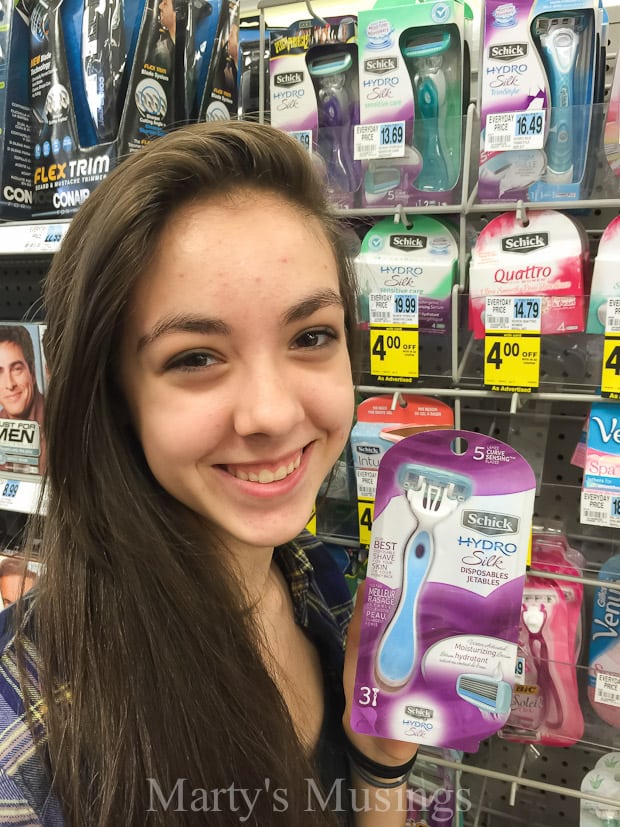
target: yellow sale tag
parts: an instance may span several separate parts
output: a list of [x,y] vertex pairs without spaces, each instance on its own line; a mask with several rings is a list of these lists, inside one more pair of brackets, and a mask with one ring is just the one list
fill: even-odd
[[603,361],[601,387],[601,395],[611,399],[620,399],[620,336],[610,336],[606,335],[604,340],[603,353]]
[[402,327],[390,325],[370,325],[370,370],[373,377],[380,382],[387,382],[397,380],[401,382],[410,382],[419,376],[419,335],[417,327]]
[[310,532],[316,536],[317,532],[317,522],[316,507],[315,507],[309,520],[306,525],[306,529]]
[[359,498],[358,501],[358,514],[359,536],[360,545],[365,546],[370,546],[372,525],[374,514],[374,499]]
[[540,378],[540,336],[535,333],[516,334],[502,333],[487,333],[485,337],[484,356],[484,382],[492,391],[528,392],[538,387]]

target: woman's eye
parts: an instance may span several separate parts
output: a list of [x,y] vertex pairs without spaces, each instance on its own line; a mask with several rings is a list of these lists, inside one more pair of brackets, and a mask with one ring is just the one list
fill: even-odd
[[169,369],[190,371],[209,367],[218,361],[211,353],[203,351],[192,351],[181,354],[171,360],[166,367]]
[[324,347],[337,338],[337,334],[332,329],[315,329],[306,331],[296,338],[293,346],[296,348],[317,348]]

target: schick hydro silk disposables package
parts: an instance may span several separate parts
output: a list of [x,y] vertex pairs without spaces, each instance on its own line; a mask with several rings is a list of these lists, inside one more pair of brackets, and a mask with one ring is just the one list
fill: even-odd
[[355,732],[475,752],[481,740],[498,731],[510,715],[526,564],[529,545],[535,486],[534,472],[520,454],[498,440],[468,431],[439,430],[412,435],[393,446],[382,458],[379,471],[365,589],[361,638],[351,722]]

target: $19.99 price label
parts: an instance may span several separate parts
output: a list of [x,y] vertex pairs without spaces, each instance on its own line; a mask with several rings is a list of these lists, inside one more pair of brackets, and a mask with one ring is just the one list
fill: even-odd
[[410,327],[386,326],[370,325],[370,373],[380,382],[400,381],[408,382],[419,376],[419,349],[418,330]]

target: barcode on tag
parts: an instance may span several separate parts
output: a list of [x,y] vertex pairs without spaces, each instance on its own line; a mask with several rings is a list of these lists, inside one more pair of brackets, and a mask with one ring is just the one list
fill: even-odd
[[490,330],[503,330],[510,329],[511,325],[511,320],[509,316],[490,315],[485,317],[485,327]]
[[496,150],[499,149],[509,148],[511,144],[512,140],[512,136],[507,135],[489,134],[486,139],[486,146],[490,149]]
[[607,514],[603,511],[597,511],[590,509],[584,509],[582,513],[583,513],[583,518],[588,519],[593,519],[599,521],[605,521]]
[[596,677],[595,692],[595,702],[603,703],[615,706],[620,706],[620,675],[616,675],[607,673],[597,673]]

